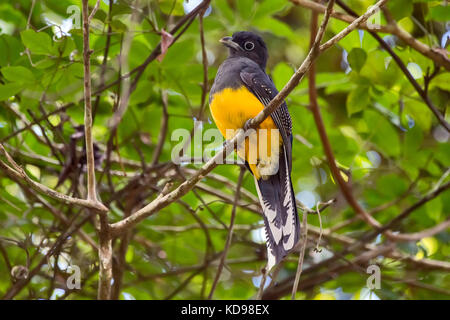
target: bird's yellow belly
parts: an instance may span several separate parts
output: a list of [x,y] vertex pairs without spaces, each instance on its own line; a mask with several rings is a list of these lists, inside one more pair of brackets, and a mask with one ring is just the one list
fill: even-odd
[[[214,94],[210,106],[211,113],[216,125],[224,137],[228,139],[232,138],[238,129],[242,129],[247,120],[255,117],[265,106],[244,86],[237,89],[232,89],[228,88]],[[282,139],[274,122],[270,116],[262,122],[255,132],[250,134],[245,140],[245,144],[238,146],[237,154],[248,162],[251,170],[257,179],[268,175],[275,174],[278,169],[278,162],[280,146],[282,143]],[[265,128],[264,132],[260,131]]]

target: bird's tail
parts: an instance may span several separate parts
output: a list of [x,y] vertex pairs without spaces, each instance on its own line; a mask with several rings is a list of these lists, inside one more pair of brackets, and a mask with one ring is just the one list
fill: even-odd
[[290,172],[285,152],[280,152],[279,163],[279,169],[276,174],[255,180],[256,187],[263,211],[265,228],[268,258],[268,262],[267,271],[280,262],[286,255],[298,243],[300,232],[300,227],[294,193],[290,176]]

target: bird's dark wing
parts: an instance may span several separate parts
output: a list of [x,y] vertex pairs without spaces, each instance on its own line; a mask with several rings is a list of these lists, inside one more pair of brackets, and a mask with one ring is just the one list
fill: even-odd
[[[278,91],[272,81],[267,74],[263,72],[260,68],[250,66],[243,69],[240,74],[241,79],[245,85],[258,99],[266,107],[270,102],[278,93]],[[284,101],[271,115],[272,119],[279,130],[285,146],[289,167],[289,173],[292,168],[292,121],[286,104]]]

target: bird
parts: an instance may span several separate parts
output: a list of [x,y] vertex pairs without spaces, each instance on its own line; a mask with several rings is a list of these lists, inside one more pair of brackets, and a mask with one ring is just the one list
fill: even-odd
[[[296,247],[300,233],[300,226],[294,191],[291,178],[292,164],[292,121],[286,103],[284,102],[253,131],[237,148],[237,153],[253,176],[259,200],[262,207],[267,251],[267,272],[280,261]],[[210,91],[209,104],[212,117],[221,134],[227,138],[232,138],[226,135],[231,130],[246,128],[249,120],[253,118],[268,105],[278,92],[272,80],[265,70],[268,58],[268,51],[265,42],[258,34],[247,31],[240,31],[219,40],[229,51],[228,56],[219,67],[213,84]],[[261,147],[266,148],[268,152],[261,152]],[[264,131],[268,132],[266,136],[259,133]]]

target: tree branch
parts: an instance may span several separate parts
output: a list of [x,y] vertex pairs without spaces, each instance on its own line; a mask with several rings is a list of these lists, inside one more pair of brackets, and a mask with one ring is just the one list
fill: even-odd
[[98,206],[103,206],[97,199],[95,177],[95,171],[94,156],[92,134],[92,116],[91,93],[90,57],[92,52],[89,46],[89,26],[90,20],[88,8],[88,0],[83,0],[83,50],[84,72],[84,90],[85,112],[84,119],[85,135],[87,166],[87,194],[88,192],[87,199],[95,203],[98,203]]
[[9,175],[17,179],[22,180],[33,189],[38,192],[42,194],[46,195],[56,200],[58,200],[67,204],[76,205],[90,209],[99,211],[103,211],[107,210],[104,206],[100,206],[99,203],[96,203],[88,199],[88,200],[76,198],[60,193],[40,183],[35,181],[29,177],[26,173],[11,157],[0,142],[0,154],[6,157],[10,165],[6,164],[3,160],[0,159],[0,168]]
[[[410,34],[396,25],[389,24],[387,25],[383,25],[377,26],[377,32],[392,34],[396,36],[415,50],[450,71],[450,60],[443,54],[429,47],[416,39]],[[320,13],[324,13],[326,9],[325,6],[310,0],[289,0],[294,4]],[[348,15],[339,12],[333,12],[331,16],[347,23],[353,23],[356,13]],[[374,31],[373,27],[370,27],[366,24],[362,24],[360,27],[368,31]],[[343,1],[336,1],[337,4],[345,9],[342,5]]]
[[225,244],[224,249],[222,253],[217,272],[212,285],[211,290],[208,296],[208,300],[211,300],[221,275],[232,239],[233,231],[234,224],[237,206],[238,201],[240,196],[240,189],[242,185],[243,179],[245,172],[245,168],[241,166],[238,181],[235,197],[231,215],[230,224],[228,231],[227,238]]

